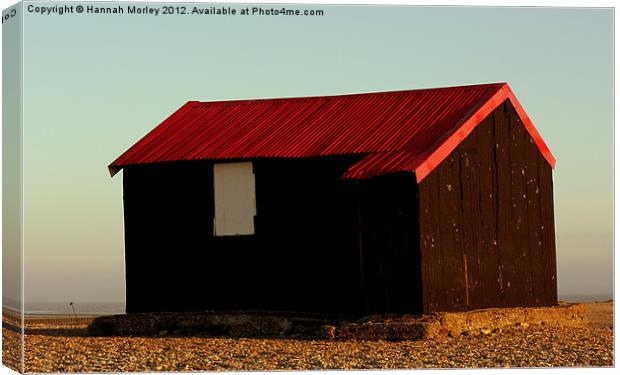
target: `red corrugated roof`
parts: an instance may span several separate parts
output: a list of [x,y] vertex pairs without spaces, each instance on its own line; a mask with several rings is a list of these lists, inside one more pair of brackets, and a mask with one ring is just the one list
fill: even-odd
[[443,160],[485,117],[506,100],[510,100],[544,156],[553,167],[555,163],[554,158],[507,84],[492,84],[430,89],[319,97],[206,102],[188,102],[124,153],[109,166],[112,176],[125,166],[186,160],[211,160],[265,158],[273,157],[298,158],[345,154],[362,154],[368,155],[346,172],[343,178],[366,178],[399,171],[415,172],[418,183]]

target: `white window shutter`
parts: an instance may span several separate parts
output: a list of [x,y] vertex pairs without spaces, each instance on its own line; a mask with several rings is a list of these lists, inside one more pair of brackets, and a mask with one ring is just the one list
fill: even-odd
[[222,163],[214,164],[214,200],[215,204],[214,233],[217,236],[249,235],[254,234],[254,217],[256,213],[255,190],[255,180],[252,162],[240,162],[236,163]]

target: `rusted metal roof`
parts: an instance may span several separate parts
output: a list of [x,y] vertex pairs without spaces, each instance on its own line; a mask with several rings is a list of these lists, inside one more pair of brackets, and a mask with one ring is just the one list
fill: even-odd
[[359,154],[367,156],[348,170],[343,177],[361,179],[401,171],[415,172],[418,183],[431,171],[489,114],[505,100],[510,100],[544,156],[553,167],[555,163],[554,158],[506,83],[334,96],[209,102],[188,102],[124,153],[109,166],[112,176],[125,166],[186,160],[210,160],[272,158],[301,158],[334,155]]

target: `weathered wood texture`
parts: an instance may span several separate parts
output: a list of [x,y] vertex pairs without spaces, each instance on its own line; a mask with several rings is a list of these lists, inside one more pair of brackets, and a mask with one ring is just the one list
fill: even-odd
[[557,304],[557,293],[552,180],[551,167],[542,156],[510,103],[505,102],[489,116],[430,174],[419,185],[420,218],[419,222],[423,303],[424,311],[457,311],[489,307],[548,306]]

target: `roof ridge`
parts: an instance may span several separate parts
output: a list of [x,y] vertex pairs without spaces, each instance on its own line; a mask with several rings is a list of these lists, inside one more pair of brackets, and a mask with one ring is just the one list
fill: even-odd
[[281,102],[279,101],[293,102],[309,100],[332,99],[338,99],[352,97],[358,97],[362,96],[369,97],[396,95],[404,95],[413,93],[445,91],[452,90],[461,90],[465,91],[496,87],[499,89],[508,84],[505,82],[492,83],[469,85],[454,86],[433,88],[408,89],[384,91],[355,93],[315,96],[297,97],[279,97],[269,98],[237,99],[227,100],[205,101],[188,101],[195,107],[200,107],[216,105],[242,105],[266,102]]

